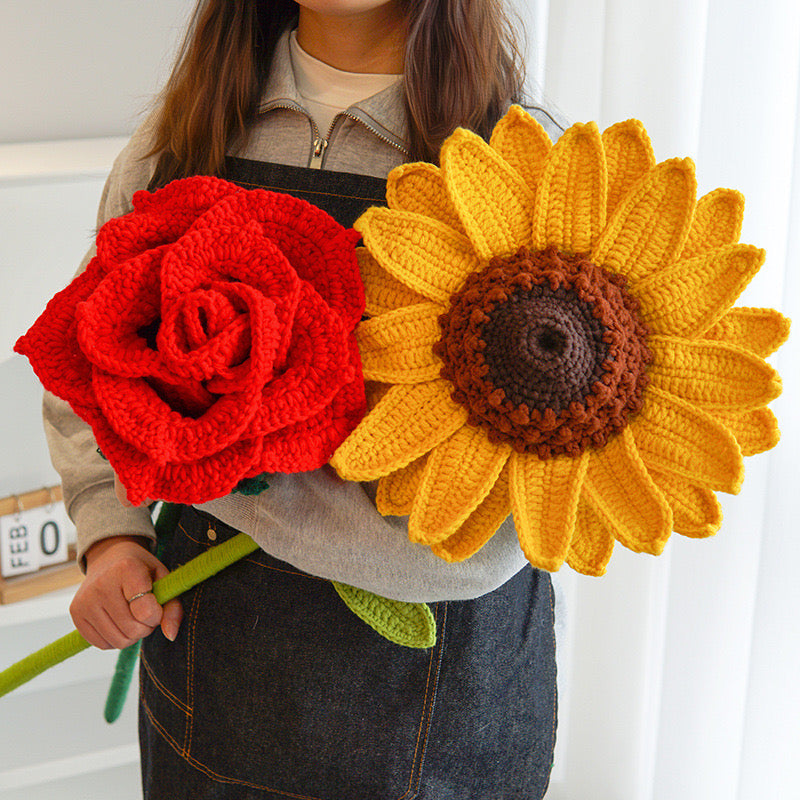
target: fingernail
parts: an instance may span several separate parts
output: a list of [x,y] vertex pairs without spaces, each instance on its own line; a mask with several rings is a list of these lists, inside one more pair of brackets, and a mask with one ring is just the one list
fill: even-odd
[[177,636],[179,627],[178,623],[172,620],[169,620],[165,622],[163,630],[165,636],[171,641],[175,641]]

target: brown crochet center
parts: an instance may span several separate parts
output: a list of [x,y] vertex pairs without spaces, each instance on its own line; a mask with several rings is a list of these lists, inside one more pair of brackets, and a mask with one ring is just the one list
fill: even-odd
[[585,256],[565,254],[551,247],[534,253],[523,247],[514,256],[493,258],[486,268],[469,276],[459,291],[450,297],[450,310],[438,318],[443,335],[433,349],[444,363],[440,374],[453,384],[452,399],[469,410],[468,424],[485,428],[492,443],[507,442],[518,451],[548,458],[563,454],[577,456],[588,447],[599,448],[626,426],[629,416],[641,409],[643,391],[648,382],[646,367],[653,358],[646,342],[649,331],[638,315],[639,303],[627,290],[625,279],[589,261]]

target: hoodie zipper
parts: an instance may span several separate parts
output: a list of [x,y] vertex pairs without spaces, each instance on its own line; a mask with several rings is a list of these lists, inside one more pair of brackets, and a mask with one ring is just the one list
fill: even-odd
[[349,118],[361,124],[381,140],[403,153],[408,154],[407,149],[390,139],[360,117],[347,111],[339,112],[332,121],[326,136],[322,137],[319,129],[315,122],[299,104],[287,102],[271,104],[266,108],[261,110],[265,112],[272,109],[279,108],[298,111],[308,118],[311,123],[313,132],[312,149],[308,167],[322,169],[324,164],[325,153],[334,129],[340,117]]
[[313,140],[313,149],[309,167],[318,169],[322,167],[322,163],[325,151],[328,145],[328,138],[322,138],[318,136]]

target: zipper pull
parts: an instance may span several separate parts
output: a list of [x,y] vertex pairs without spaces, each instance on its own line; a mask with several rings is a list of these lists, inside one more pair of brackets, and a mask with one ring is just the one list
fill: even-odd
[[313,145],[314,148],[310,164],[310,168],[320,168],[322,163],[324,152],[328,145],[328,141],[325,139],[320,137],[314,140]]

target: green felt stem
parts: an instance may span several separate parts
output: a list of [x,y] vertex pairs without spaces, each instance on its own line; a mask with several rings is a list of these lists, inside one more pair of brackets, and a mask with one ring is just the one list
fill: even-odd
[[[258,545],[243,532],[212,548],[153,584],[153,592],[156,599],[161,605],[256,550]],[[53,666],[89,647],[88,643],[77,631],[73,631],[23,659],[0,673],[0,696],[7,694]]]

